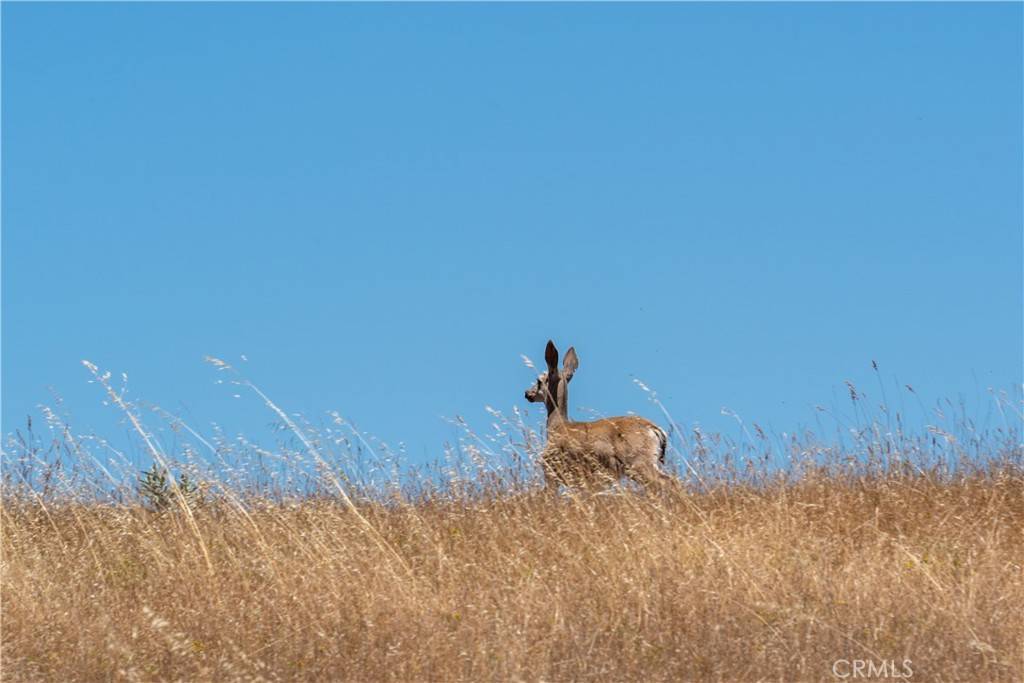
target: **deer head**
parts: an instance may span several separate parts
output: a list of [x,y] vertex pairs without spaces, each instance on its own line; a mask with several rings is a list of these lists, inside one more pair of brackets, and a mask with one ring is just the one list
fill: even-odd
[[564,358],[562,369],[558,368],[559,353],[553,342],[549,339],[545,351],[545,357],[547,368],[525,392],[525,398],[530,402],[544,402],[550,423],[553,417],[568,421],[567,411],[568,401],[568,391],[567,387],[578,367],[578,358],[574,348],[570,347]]

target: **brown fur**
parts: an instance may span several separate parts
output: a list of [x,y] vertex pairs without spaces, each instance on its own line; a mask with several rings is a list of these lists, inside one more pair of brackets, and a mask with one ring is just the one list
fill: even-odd
[[546,484],[550,489],[558,485],[592,487],[617,481],[625,476],[647,488],[660,487],[675,480],[660,469],[659,465],[663,463],[667,437],[664,431],[652,422],[637,416],[614,417],[590,422],[573,422],[568,419],[568,384],[578,366],[578,360],[573,347],[566,354],[563,368],[560,372],[557,365],[558,353],[553,342],[549,341],[545,353],[548,369],[526,393],[527,401],[545,403],[548,414],[548,440],[541,457]]

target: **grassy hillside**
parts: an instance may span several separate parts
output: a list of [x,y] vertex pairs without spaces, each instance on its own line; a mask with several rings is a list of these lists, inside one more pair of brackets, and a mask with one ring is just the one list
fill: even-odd
[[480,435],[460,421],[465,436],[437,466],[416,471],[398,466],[401,458],[339,418],[319,428],[288,415],[259,393],[282,422],[281,440],[271,449],[217,434],[209,438],[156,408],[168,425],[151,432],[141,412],[96,373],[135,435],[135,458],[94,436],[75,436],[54,412],[43,408],[46,428],[16,430],[3,448],[0,673],[4,681],[223,680],[477,681],[482,680],[874,680],[1024,681],[1024,458],[1014,401],[998,397],[1003,426],[986,432],[945,404],[921,433],[908,432],[898,411],[869,414],[851,384],[852,418],[837,417],[836,438],[826,442],[813,434],[771,436],[754,423],[738,441],[671,423],[670,461],[680,485],[656,494],[618,486],[595,494],[542,492],[535,462],[544,439],[517,414],[510,418],[494,411],[494,433]]
[[663,497],[626,491],[580,498],[506,489],[349,505],[327,496],[297,501],[220,497],[187,509],[180,500],[158,513],[137,504],[107,504],[9,493],[3,508],[3,680],[745,680],[819,680],[850,672],[858,660],[921,680],[1022,680],[1024,631],[1024,487],[1018,454],[1018,463],[1003,459],[957,474],[911,470],[856,474],[806,470],[799,479],[726,484]]

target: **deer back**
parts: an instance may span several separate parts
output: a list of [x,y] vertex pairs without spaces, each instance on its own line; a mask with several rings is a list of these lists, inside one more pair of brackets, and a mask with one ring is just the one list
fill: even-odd
[[548,443],[544,453],[545,466],[563,475],[570,474],[588,479],[603,475],[615,479],[638,472],[646,472],[663,462],[667,438],[664,432],[652,422],[638,416],[623,416],[588,422],[565,422],[552,426],[548,435]]

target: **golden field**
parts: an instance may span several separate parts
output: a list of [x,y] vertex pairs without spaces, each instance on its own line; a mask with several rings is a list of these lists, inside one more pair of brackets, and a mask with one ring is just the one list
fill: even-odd
[[510,680],[838,680],[857,660],[913,680],[1018,681],[1024,677],[1024,479],[1018,464],[1003,462],[954,476],[915,471],[852,475],[807,471],[799,479],[730,484],[656,497],[626,490],[606,495],[548,497],[529,488],[348,505],[326,495],[293,502],[225,497],[191,509],[179,504],[157,513],[138,505],[49,500],[22,493],[5,497],[3,512],[3,680],[264,680],[445,681]]
[[418,470],[335,414],[327,426],[290,416],[247,383],[280,419],[280,437],[273,449],[217,434],[209,438],[156,408],[166,425],[155,429],[96,372],[133,431],[137,455],[133,458],[95,436],[75,436],[53,411],[43,408],[47,428],[16,430],[2,449],[0,552],[0,678],[4,681],[817,681],[821,680],[1024,681],[1024,458],[1016,399],[996,396],[1002,427],[982,429],[947,402],[931,413],[939,419],[918,433],[907,429],[900,411],[866,412],[862,395],[849,385],[853,417],[829,413],[840,427],[828,442],[812,433],[772,435],[754,423],[737,439],[680,428],[656,399],[671,427],[668,465],[679,483],[655,493],[617,484],[602,491],[544,491],[535,462],[544,439],[516,409],[512,418],[492,410],[494,434],[476,433],[460,418],[462,436],[439,463]]

